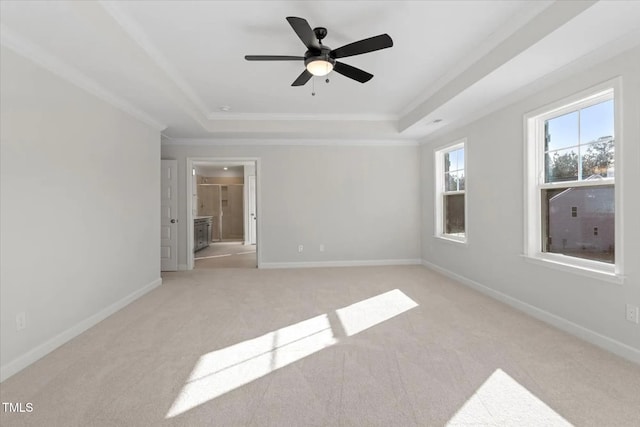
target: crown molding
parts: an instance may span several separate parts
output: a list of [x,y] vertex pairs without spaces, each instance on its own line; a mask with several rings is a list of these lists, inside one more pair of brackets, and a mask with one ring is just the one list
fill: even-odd
[[[120,7],[116,1],[98,0],[98,3],[107,13],[124,31],[170,79],[182,93],[196,108],[201,113],[203,117],[207,117],[212,113],[211,111],[193,89],[181,76],[160,51],[150,40],[139,24]],[[199,118],[195,119],[200,122]]]
[[40,47],[18,35],[12,30],[0,23],[0,44],[3,46],[28,59],[61,78],[95,96],[105,102],[159,131],[166,130],[167,126],[131,104],[127,101],[117,96],[73,67],[50,54],[46,52]]
[[304,114],[282,113],[211,113],[208,117],[209,120],[228,120],[251,121],[397,121],[400,116],[388,114]]
[[508,106],[512,105],[562,82],[583,71],[601,65],[615,57],[629,51],[640,47],[640,29],[637,29],[581,57],[576,59],[512,92],[455,121],[435,130],[424,136],[417,138],[420,145],[428,145],[449,134],[461,128],[471,124]]
[[[119,6],[117,1],[103,0],[97,0],[100,5],[120,26],[125,32],[170,79],[182,93],[208,121],[323,121],[397,121],[400,116],[395,114],[305,114],[283,113],[237,113],[217,112],[210,108],[206,104],[153,43],[142,29],[140,25]],[[202,125],[206,128],[205,124],[199,118],[193,117]]]
[[539,0],[531,3],[529,10],[519,12],[515,15],[507,22],[491,34],[460,59],[453,67],[440,77],[425,91],[421,93],[405,105],[400,112],[399,116],[402,117],[407,115],[435,94],[448,83],[453,80],[488,54],[507,39],[512,36],[531,20],[553,4],[553,0]]
[[557,1],[546,7],[542,11],[523,23],[513,34],[499,42],[496,46],[459,73],[436,91],[424,102],[402,116],[399,122],[399,128],[401,132],[416,125],[428,115],[433,113],[443,106],[524,53],[580,15],[598,2],[595,0],[583,0],[585,1],[565,2]]
[[366,146],[418,146],[419,144],[416,140],[402,139],[382,139],[378,140],[372,139],[277,139],[270,138],[250,139],[225,139],[203,138],[173,138],[163,135],[161,143],[165,146],[339,146],[343,147]]

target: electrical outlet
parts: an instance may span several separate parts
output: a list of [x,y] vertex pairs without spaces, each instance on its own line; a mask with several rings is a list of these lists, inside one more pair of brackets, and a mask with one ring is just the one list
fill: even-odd
[[627,303],[626,308],[626,319],[631,322],[635,323],[639,323],[639,308],[636,306]]
[[325,251],[325,247],[324,244],[320,244],[319,246],[319,250],[320,252],[324,252]]
[[298,245],[298,251],[299,253],[303,252],[303,245]]
[[24,312],[19,312],[16,316],[16,328],[18,331],[26,328],[26,313]]

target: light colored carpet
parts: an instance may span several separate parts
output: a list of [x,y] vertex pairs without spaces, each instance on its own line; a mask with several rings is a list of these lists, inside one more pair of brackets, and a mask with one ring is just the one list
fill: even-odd
[[194,253],[194,269],[224,268],[257,268],[256,249],[256,245],[245,245],[240,241],[225,241],[212,243],[211,242],[210,246]]
[[31,402],[35,411],[25,414],[0,413],[0,425],[9,426],[418,426],[471,425],[546,426],[553,425],[640,426],[640,366],[599,349],[418,266],[281,270],[235,269],[198,270],[165,274],[163,285],[1,384],[1,402]]

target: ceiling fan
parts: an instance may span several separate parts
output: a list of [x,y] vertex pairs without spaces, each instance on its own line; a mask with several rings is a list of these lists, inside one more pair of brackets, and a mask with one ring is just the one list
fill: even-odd
[[389,34],[383,34],[351,43],[336,49],[323,45],[322,40],[327,36],[327,29],[323,27],[311,28],[309,24],[305,19],[297,17],[287,17],[286,19],[308,50],[304,56],[262,55],[246,55],[245,59],[249,61],[304,61],[305,69],[292,84],[292,86],[303,86],[314,76],[325,76],[333,70],[347,77],[362,83],[369,81],[374,75],[357,68],[335,60],[337,59],[362,54],[388,48],[393,46],[393,42]]

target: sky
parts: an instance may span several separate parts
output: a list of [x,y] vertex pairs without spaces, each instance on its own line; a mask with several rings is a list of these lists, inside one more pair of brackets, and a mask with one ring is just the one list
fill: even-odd
[[581,110],[557,117],[548,121],[548,128],[551,138],[548,148],[549,151],[567,147],[572,147],[594,141],[603,136],[614,136],[614,123],[613,100],[610,100],[585,108]]
[[449,171],[455,171],[464,169],[464,150],[465,149],[462,148],[446,153],[445,156],[448,156],[450,162]]

